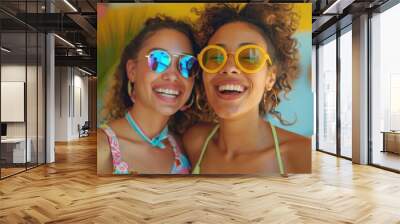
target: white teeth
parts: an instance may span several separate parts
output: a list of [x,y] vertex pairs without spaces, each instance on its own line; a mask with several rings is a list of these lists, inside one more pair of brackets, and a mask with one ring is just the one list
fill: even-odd
[[222,85],[218,87],[218,90],[221,91],[230,91],[243,92],[244,90],[244,86],[232,84],[228,84],[226,85]]
[[162,93],[160,94],[163,95],[165,97],[172,98],[176,98],[176,96],[175,95],[171,95]]
[[156,91],[156,92],[168,95],[172,95],[174,97],[179,95],[179,91],[172,89],[158,88],[154,90]]

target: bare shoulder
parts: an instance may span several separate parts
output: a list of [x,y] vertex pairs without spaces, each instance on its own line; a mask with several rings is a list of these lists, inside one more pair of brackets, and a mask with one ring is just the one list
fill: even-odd
[[197,161],[201,153],[201,149],[207,137],[212,130],[215,125],[216,124],[201,122],[191,127],[183,134],[182,139],[183,145],[190,160],[192,164],[198,163],[197,162]]
[[112,121],[108,123],[108,126],[112,129],[114,133],[118,136],[124,135],[126,126],[126,123],[124,118],[120,118]]
[[310,138],[303,136],[293,132],[291,132],[281,128],[275,127],[278,136],[281,143],[285,142],[298,141],[305,141],[310,139]]
[[107,135],[105,133],[103,129],[99,129],[97,132],[97,174],[100,175],[107,175],[112,174],[113,167],[112,166],[112,157],[110,148]]
[[311,137],[306,137],[277,127],[277,133],[283,157],[285,161],[286,166],[289,173],[311,173]]

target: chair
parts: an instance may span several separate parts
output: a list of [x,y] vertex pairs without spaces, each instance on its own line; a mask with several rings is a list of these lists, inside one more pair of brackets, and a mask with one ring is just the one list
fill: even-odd
[[78,123],[78,128],[79,138],[84,137],[90,136],[89,135],[90,126],[89,121],[85,121],[84,125],[82,126],[81,127]]

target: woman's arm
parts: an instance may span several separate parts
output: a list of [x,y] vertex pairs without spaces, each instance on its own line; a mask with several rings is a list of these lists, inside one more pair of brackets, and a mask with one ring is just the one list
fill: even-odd
[[312,164],[311,157],[311,138],[307,137],[291,132],[278,128],[278,136],[282,155],[286,169],[287,173],[311,173],[311,162]]
[[312,164],[311,157],[312,157],[311,152],[311,138],[301,137],[289,143],[288,142],[287,148],[288,146],[287,155],[287,162],[288,160],[287,171],[289,173],[311,173],[311,162]]
[[100,175],[110,175],[113,173],[112,156],[108,140],[106,134],[101,130],[103,129],[99,129],[97,135],[97,174]]

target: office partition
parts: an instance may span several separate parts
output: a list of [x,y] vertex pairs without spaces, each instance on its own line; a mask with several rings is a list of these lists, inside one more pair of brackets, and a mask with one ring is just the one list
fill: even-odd
[[[1,100],[0,109],[1,113],[0,118],[1,123],[6,125],[7,129],[6,135],[2,136],[0,147],[0,179],[5,178],[45,163],[45,68],[45,33],[25,23],[28,13],[37,13],[44,12],[43,6],[45,1],[1,1],[0,6],[0,19],[5,22],[0,22],[0,44],[1,48],[0,65],[0,83]],[[15,15],[7,10],[11,8],[15,9],[19,12]]]

